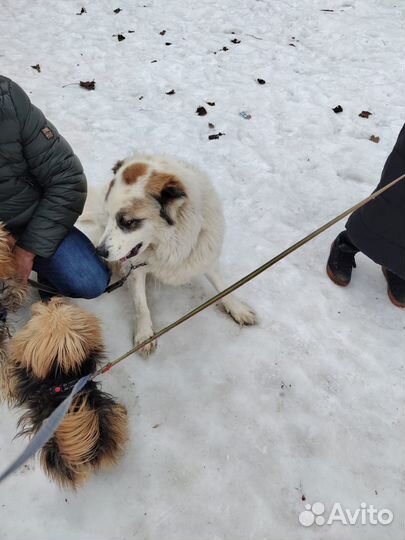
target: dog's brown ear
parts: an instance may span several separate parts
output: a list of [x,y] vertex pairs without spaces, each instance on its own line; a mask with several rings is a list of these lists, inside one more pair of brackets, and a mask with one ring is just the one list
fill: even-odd
[[115,164],[112,169],[113,173],[116,174],[117,172],[121,167],[124,163],[124,160],[118,160]]
[[163,219],[170,225],[175,224],[173,217],[179,207],[187,195],[184,187],[180,180],[175,175],[153,172],[150,177],[147,189],[152,196],[158,201],[161,207],[160,214]]

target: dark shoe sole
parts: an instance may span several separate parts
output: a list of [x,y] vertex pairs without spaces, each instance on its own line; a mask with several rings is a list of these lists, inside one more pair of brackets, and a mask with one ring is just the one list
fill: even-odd
[[[329,264],[329,259],[326,267],[326,271],[328,276],[331,280],[332,282],[341,287],[346,287],[350,284],[350,280],[346,282],[338,278],[333,272]],[[330,252],[332,251],[334,244],[336,240],[331,244]]]
[[387,293],[389,298],[393,305],[400,308],[405,308],[405,303],[402,303],[397,300],[393,295],[389,287],[387,274],[386,272],[386,268],[382,267],[382,271],[387,282]]
[[341,280],[335,275],[329,265],[330,264],[327,264],[326,271],[328,276],[331,280],[332,282],[341,287],[346,287],[349,285],[350,281],[348,282]]

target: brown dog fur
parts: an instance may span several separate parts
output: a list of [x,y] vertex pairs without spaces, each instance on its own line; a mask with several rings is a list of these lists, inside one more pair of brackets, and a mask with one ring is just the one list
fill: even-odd
[[[22,427],[21,434],[33,436],[60,402],[49,395],[49,387],[59,382],[92,373],[99,365],[103,348],[100,324],[93,315],[59,298],[55,298],[47,304],[37,303],[33,305],[31,321],[10,341],[9,356],[3,362],[2,376],[4,393],[11,404],[24,407],[25,411],[18,424]],[[97,384],[91,380],[75,398],[67,415],[52,438],[41,451],[40,462],[47,475],[61,486],[75,489],[86,481],[94,470],[114,465],[122,454],[128,435],[127,414],[125,408],[99,389]]]
[[7,231],[2,223],[0,221],[0,280],[8,279],[14,277],[16,272],[16,267],[12,249],[13,247],[13,241],[11,235]]
[[0,306],[12,311],[16,311],[24,303],[27,292],[27,287],[16,278],[16,266],[13,251],[13,247],[15,242],[13,238],[0,221]]
[[102,337],[100,324],[97,318],[81,309],[67,303],[61,298],[55,298],[47,304],[39,302],[32,306],[32,318],[23,329],[17,332],[10,344],[10,355],[13,360],[18,362],[26,368],[32,370],[33,374],[40,379],[46,379],[57,366],[66,374],[77,373],[84,359],[92,352],[101,352],[103,348],[102,343]]

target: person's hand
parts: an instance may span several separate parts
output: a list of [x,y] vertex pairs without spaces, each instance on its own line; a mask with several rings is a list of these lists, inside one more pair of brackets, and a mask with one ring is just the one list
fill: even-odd
[[29,252],[18,246],[15,246],[13,251],[15,256],[16,265],[17,271],[17,277],[25,284],[27,284],[27,281],[32,270],[35,257],[33,253]]

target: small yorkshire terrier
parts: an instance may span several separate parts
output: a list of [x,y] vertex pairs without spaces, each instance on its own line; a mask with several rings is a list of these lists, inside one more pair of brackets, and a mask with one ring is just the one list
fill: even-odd
[[[7,361],[3,365],[3,382],[6,398],[11,405],[24,408],[25,412],[19,420],[20,434],[33,436],[61,401],[71,390],[76,380],[85,375],[95,372],[102,358],[103,348],[100,324],[97,318],[60,298],[55,298],[47,303],[38,302],[33,305],[31,320],[9,342]],[[46,473],[62,487],[76,488],[84,482],[93,471],[115,464],[121,456],[128,434],[126,409],[115,402],[111,396],[101,391],[95,381],[90,381],[74,399],[67,415],[53,437],[41,450],[40,462]]]
[[7,355],[6,348],[6,344],[9,337],[9,329],[7,323],[7,318],[8,312],[15,312],[22,306],[26,298],[28,288],[15,278],[16,274],[16,266],[13,251],[14,241],[11,235],[7,231],[0,221],[0,365],[2,365]]
[[[21,435],[33,436],[59,404],[70,392],[78,378],[95,372],[101,364],[104,349],[100,324],[96,317],[60,298],[54,298],[48,303],[37,302],[32,307],[32,316],[28,323],[10,339],[6,319],[7,311],[14,311],[24,303],[26,288],[16,279],[11,237],[0,224],[0,386],[9,405],[23,408],[25,411],[19,421]],[[114,465],[121,455],[128,437],[127,412],[123,406],[116,403],[111,396],[101,391],[97,382],[90,381],[74,399],[68,413],[54,435],[40,451],[40,462],[47,475],[61,486],[75,489],[87,480],[93,471]]]

